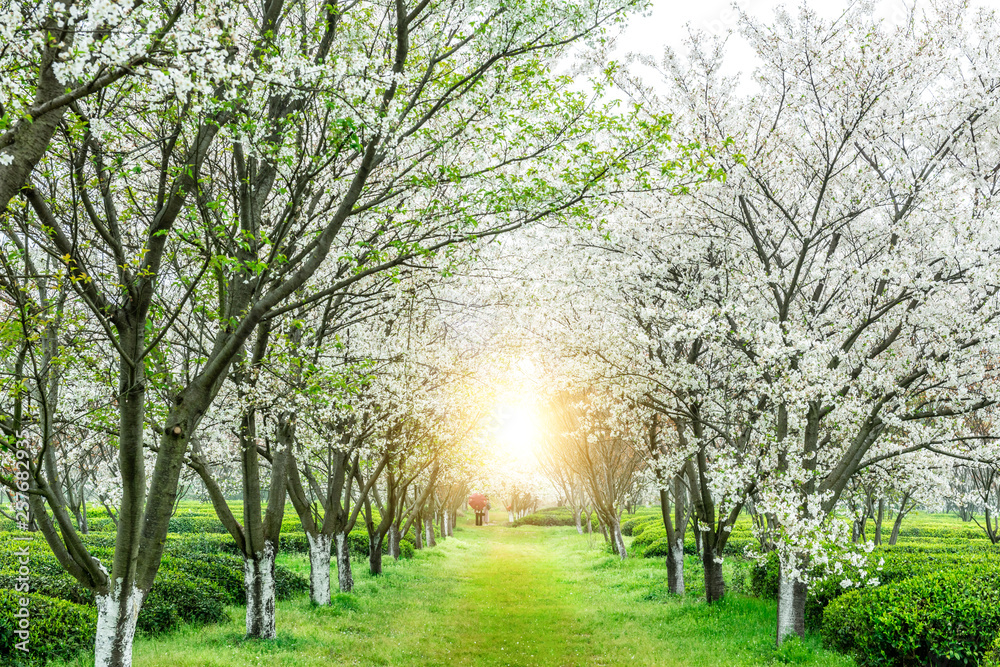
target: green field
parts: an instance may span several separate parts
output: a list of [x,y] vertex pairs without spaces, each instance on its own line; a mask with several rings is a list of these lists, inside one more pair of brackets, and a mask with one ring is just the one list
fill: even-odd
[[[710,608],[699,600],[697,562],[689,557],[690,594],[681,600],[666,593],[665,570],[659,559],[631,559],[623,564],[605,553],[602,543],[577,534],[573,528],[506,527],[465,525],[451,538],[430,549],[419,551],[413,560],[388,563],[383,577],[369,577],[362,562],[355,565],[356,593],[337,596],[331,608],[314,608],[304,594],[278,605],[278,640],[271,642],[243,641],[243,608],[229,607],[229,623],[199,627],[184,626],[173,633],[135,641],[135,667],[371,665],[579,666],[646,665],[765,665],[770,664],[851,665],[850,659],[822,649],[817,637],[810,636],[804,646],[795,641],[779,652],[773,648],[774,603],[734,593],[718,607]],[[306,575],[309,563],[303,555],[285,555],[279,562]],[[83,655],[77,661],[62,664],[87,665]]]
[[[242,560],[208,505],[185,502],[172,522],[163,564],[141,615],[133,665],[166,667],[354,665],[597,666],[626,665],[855,665],[926,666],[928,654],[946,658],[937,665],[982,665],[984,653],[1000,631],[1000,552],[975,524],[952,516],[915,513],[905,520],[898,545],[876,548],[869,560],[884,562],[877,586],[845,592],[838,576],[812,583],[806,609],[807,637],[774,649],[776,558],[761,566],[743,556],[755,541],[748,518],[739,519],[726,550],[727,597],[711,608],[704,601],[702,570],[689,530],[685,568],[686,596],[668,594],[661,519],[657,507],[646,507],[622,518],[630,556],[624,563],[611,554],[600,535],[577,535],[569,509],[551,508],[525,518],[518,527],[472,525],[470,518],[462,518],[454,536],[415,553],[409,541],[400,562],[385,557],[385,574],[372,578],[367,571],[367,537],[361,529],[350,537],[356,591],[335,595],[331,607],[315,608],[308,596],[309,565],[305,537],[293,513],[286,517],[278,560],[277,641],[245,641]],[[40,534],[30,543],[36,656],[48,651],[49,665],[85,667],[93,664],[92,650],[96,612],[92,593],[78,585],[53,558]],[[113,526],[97,511],[92,516],[93,533],[84,537],[92,554],[109,563],[114,545]],[[13,541],[0,534],[0,578],[4,588],[14,582]],[[6,624],[15,594],[0,589],[0,649],[7,646]]]

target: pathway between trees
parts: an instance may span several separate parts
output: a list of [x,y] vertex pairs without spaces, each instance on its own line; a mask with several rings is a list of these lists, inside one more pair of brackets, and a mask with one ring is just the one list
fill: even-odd
[[579,593],[568,576],[565,554],[553,549],[549,540],[542,539],[537,530],[516,530],[490,526],[483,528],[470,527],[458,534],[463,538],[477,530],[468,541],[472,545],[457,574],[458,584],[447,615],[439,630],[448,640],[441,645],[450,661],[442,664],[485,665],[583,665],[587,638],[577,617]]
[[[815,667],[843,667],[853,664],[849,659],[823,650],[814,636],[793,655],[776,655],[773,646],[774,603],[735,595],[709,608],[699,596],[699,573],[692,557],[687,585],[691,595],[681,600],[667,593],[665,567],[659,559],[631,559],[624,564],[603,553],[599,539],[590,542],[570,528],[535,528],[477,527],[468,522],[454,537],[406,562],[388,562],[383,577],[369,577],[365,562],[355,562],[355,592],[335,595],[329,607],[314,607],[305,595],[278,604],[278,639],[272,642],[244,641],[243,608],[230,609],[230,622],[216,626],[188,627],[163,636],[137,639],[134,667],[327,667],[332,664],[365,667],[645,667],[757,666],[793,663]],[[284,555],[282,563],[307,575],[309,561],[301,555]]]

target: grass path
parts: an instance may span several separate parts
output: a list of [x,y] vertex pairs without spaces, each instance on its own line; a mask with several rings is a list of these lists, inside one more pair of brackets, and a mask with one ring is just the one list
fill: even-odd
[[[370,577],[365,562],[354,563],[355,593],[335,596],[330,607],[315,608],[305,596],[278,604],[278,640],[264,642],[243,640],[243,607],[229,608],[230,622],[201,628],[187,626],[165,636],[136,639],[134,667],[312,667],[335,665],[406,667],[697,667],[797,664],[828,667],[846,667],[853,664],[848,658],[823,650],[815,636],[777,652],[773,647],[774,604],[732,593],[719,605],[708,607],[700,596],[700,571],[694,558],[687,563],[689,595],[681,599],[667,594],[665,566],[657,560],[631,559],[623,563],[605,553],[602,546],[568,528],[465,526],[437,547],[420,551],[412,561],[387,562],[384,576]],[[279,562],[308,575],[308,559],[298,555],[283,556]],[[89,664],[83,656],[73,666]]]
[[488,527],[479,531],[474,561],[468,562],[459,577],[458,595],[449,602],[451,614],[442,617],[436,629],[442,638],[442,651],[426,657],[440,664],[497,666],[518,665],[580,665],[581,631],[573,603],[573,590],[562,576],[563,568],[556,556],[534,530],[522,531]]

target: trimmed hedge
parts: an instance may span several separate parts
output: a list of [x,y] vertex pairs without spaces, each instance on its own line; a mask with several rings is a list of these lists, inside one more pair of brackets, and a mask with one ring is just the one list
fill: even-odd
[[[877,548],[868,556],[866,565],[867,577],[878,578],[880,586],[939,571],[967,571],[992,570],[1000,556],[1000,548],[993,547],[945,545],[938,544],[912,549],[898,546]],[[844,578],[857,582],[862,578],[854,566],[845,566],[843,572],[810,583],[806,604],[805,618],[808,628],[819,628],[823,622],[825,608],[834,600],[849,591],[839,585]],[[750,567],[749,594],[766,599],[777,599],[779,574],[777,554],[771,553],[764,564],[753,563]],[[878,569],[879,560],[884,560],[882,568]]]
[[161,562],[161,570],[184,575],[190,578],[209,582],[218,588],[224,595],[224,601],[228,604],[245,604],[246,598],[242,559],[228,554],[206,554],[192,553],[189,559],[166,555]]
[[[525,516],[514,521],[511,526],[516,528],[524,525],[543,526],[574,526],[576,525],[572,510],[568,507],[557,507],[553,508],[547,508]],[[592,521],[596,526],[597,520],[597,515],[592,513]],[[581,515],[581,523],[586,524],[586,516]],[[505,513],[501,508],[500,513]]]
[[177,609],[179,615],[187,622],[195,624],[212,624],[227,620],[224,608],[227,596],[221,588],[211,581],[191,577],[181,572],[169,570],[158,575],[146,601],[161,599],[174,605]]
[[[76,604],[93,606],[95,598],[94,593],[80,584],[70,574],[50,575],[36,575],[32,573],[29,577],[30,592],[62,600]],[[0,589],[13,590],[17,584],[18,572],[10,571],[0,571]]]
[[413,543],[407,540],[401,540],[399,545],[400,549],[400,558],[410,559],[414,558],[415,554],[415,547]]
[[[96,630],[96,610],[83,606],[33,593],[26,594],[0,589],[0,652],[5,658],[4,664],[42,666],[51,660],[73,658],[79,651],[92,649]],[[19,611],[19,600],[25,597],[29,600],[30,627],[29,652],[20,662],[15,656],[24,655],[14,647],[20,639],[15,633],[17,622],[14,615]],[[8,664],[7,655],[12,658]]]
[[[310,588],[310,584],[307,578],[296,573],[289,569],[279,565],[275,566],[275,578],[276,596],[278,600],[286,600],[298,593],[307,593]],[[239,569],[242,573],[242,562]]]
[[1000,630],[1000,567],[980,568],[938,570],[885,585],[846,593],[830,603],[825,611],[822,630],[826,645],[854,654],[861,666],[885,665],[890,667],[931,664],[941,667],[978,664]]

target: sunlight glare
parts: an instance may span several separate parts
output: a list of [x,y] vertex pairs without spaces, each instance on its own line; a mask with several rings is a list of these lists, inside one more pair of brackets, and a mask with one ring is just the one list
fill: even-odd
[[512,406],[505,410],[500,418],[500,425],[498,435],[498,442],[512,454],[518,458],[525,459],[530,458],[533,454],[538,434],[538,425],[535,416],[529,406],[524,403]]

